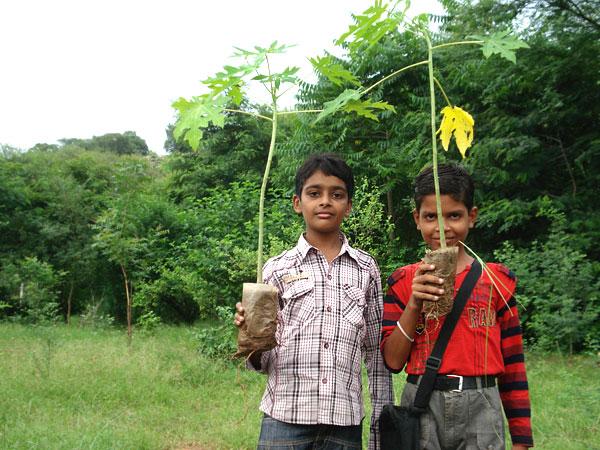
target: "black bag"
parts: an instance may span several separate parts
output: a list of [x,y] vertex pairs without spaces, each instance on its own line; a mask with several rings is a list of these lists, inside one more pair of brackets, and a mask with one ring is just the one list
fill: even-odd
[[379,420],[380,437],[382,449],[418,450],[420,437],[420,413],[408,407],[387,404],[382,409]]
[[441,360],[455,326],[474,287],[482,272],[481,264],[475,259],[455,298],[453,306],[443,325],[433,349],[426,363],[426,369],[417,390],[413,404],[409,407],[399,406],[389,404],[384,406],[379,418],[379,428],[381,439],[381,450],[419,450],[420,434],[420,415],[425,412],[429,402],[437,373],[441,365]]

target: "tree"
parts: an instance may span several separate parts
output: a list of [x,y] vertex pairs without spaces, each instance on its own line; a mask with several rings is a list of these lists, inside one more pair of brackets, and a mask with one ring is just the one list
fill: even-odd
[[110,133],[88,139],[69,138],[59,140],[64,147],[70,145],[80,147],[89,150],[112,152],[118,155],[148,155],[149,151],[146,142],[142,139],[133,131],[126,131],[123,133]]
[[152,174],[144,161],[136,159],[130,159],[120,166],[116,174],[117,178],[116,188],[117,194],[108,208],[98,219],[94,227],[97,233],[94,237],[95,245],[109,260],[117,265],[122,275],[126,302],[126,313],[128,342],[131,343],[132,335],[132,305],[133,281],[141,278],[140,274],[148,261],[149,243],[151,239],[150,231],[145,225],[144,221],[148,199],[145,196],[148,186],[152,180]]

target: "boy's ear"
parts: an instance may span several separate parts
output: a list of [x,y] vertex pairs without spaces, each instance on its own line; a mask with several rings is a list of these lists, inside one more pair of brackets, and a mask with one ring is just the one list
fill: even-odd
[[469,227],[470,229],[474,228],[475,223],[477,218],[478,212],[478,211],[477,207],[473,206],[469,212]]
[[301,205],[301,201],[298,195],[294,194],[292,199],[293,203],[293,208],[296,213],[301,214],[302,212]]
[[416,225],[417,230],[420,230],[419,221],[419,213],[415,208],[412,212],[413,218]]

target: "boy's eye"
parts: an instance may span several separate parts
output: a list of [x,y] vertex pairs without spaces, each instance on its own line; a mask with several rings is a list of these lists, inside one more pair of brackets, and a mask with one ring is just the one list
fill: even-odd
[[338,199],[342,199],[344,198],[344,194],[343,193],[338,191],[339,192],[334,192],[332,196],[334,197],[332,198]]
[[436,220],[436,218],[437,218],[435,214],[426,214],[425,217],[425,219],[430,221],[432,220]]
[[313,198],[318,196],[320,194],[316,191],[310,191],[306,194],[310,197],[314,197]]

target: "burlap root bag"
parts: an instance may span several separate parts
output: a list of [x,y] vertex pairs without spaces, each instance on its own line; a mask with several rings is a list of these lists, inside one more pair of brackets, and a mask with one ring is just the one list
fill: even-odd
[[238,337],[237,341],[238,347],[235,357],[246,357],[256,351],[260,352],[269,350],[276,346],[275,334],[277,325],[278,299],[278,290],[273,286],[268,284],[258,283],[243,283],[242,305],[244,309],[244,321],[238,332]]
[[458,247],[454,246],[427,252],[423,260],[424,262],[435,266],[433,274],[445,280],[442,286],[444,293],[437,302],[425,301],[423,305],[423,311],[427,318],[436,318],[441,317],[449,313],[453,307],[454,289],[458,252]]

